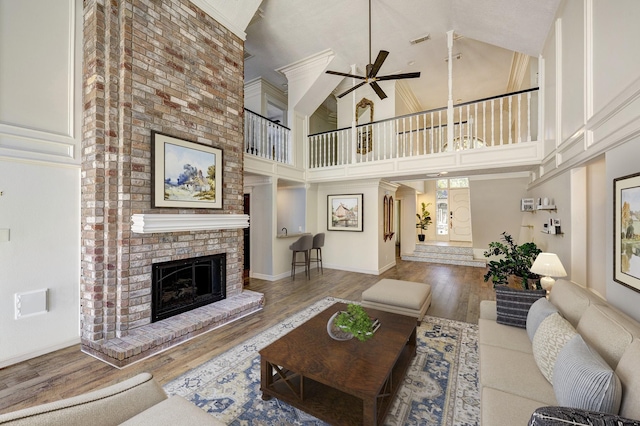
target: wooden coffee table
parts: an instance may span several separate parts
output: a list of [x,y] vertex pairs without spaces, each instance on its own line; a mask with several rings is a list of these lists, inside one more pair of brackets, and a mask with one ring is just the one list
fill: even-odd
[[355,338],[347,341],[335,341],[327,333],[326,326],[329,319],[337,310],[347,310],[346,304],[336,303],[260,351],[261,359],[261,384],[262,398],[266,400],[275,397],[292,405],[333,425],[377,425],[382,423],[410,363],[416,352],[416,318],[370,309],[366,309],[369,314],[380,319],[381,326],[370,340],[361,342]]

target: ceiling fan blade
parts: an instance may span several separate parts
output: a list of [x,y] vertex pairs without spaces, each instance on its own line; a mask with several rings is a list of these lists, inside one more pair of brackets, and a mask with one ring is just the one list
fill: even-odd
[[377,83],[377,82],[373,81],[375,82],[370,83],[371,86],[376,93],[379,97],[382,100],[388,97],[387,96],[385,93]]
[[361,76],[351,74],[338,72],[334,71],[326,71],[327,74],[338,75],[338,76],[349,77],[363,80],[366,78]]
[[387,57],[389,53],[388,51],[381,50],[378,55],[372,67],[367,66],[367,75],[370,79],[376,76]]
[[377,77],[376,80],[381,81],[388,80],[401,79],[405,79],[416,78],[420,77],[420,72],[414,72],[410,73],[407,73],[390,75]]
[[366,84],[366,81],[364,81],[356,85],[349,89],[337,96],[337,98],[341,98],[349,93]]

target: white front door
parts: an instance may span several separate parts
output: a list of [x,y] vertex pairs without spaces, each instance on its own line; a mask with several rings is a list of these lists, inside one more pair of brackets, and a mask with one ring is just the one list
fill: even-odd
[[471,220],[470,203],[469,188],[456,188],[454,189],[449,189],[450,228],[449,237],[449,241],[458,241],[471,242],[472,240]]

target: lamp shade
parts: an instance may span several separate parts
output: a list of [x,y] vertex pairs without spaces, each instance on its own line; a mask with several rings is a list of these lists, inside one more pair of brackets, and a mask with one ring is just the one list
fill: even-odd
[[542,252],[536,258],[530,270],[532,272],[543,276],[554,277],[563,277],[568,276],[558,256],[554,253],[550,253]]

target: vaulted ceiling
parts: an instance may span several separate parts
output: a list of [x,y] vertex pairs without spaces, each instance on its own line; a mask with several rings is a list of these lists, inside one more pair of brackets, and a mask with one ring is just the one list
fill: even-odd
[[[461,58],[453,60],[454,101],[463,102],[504,93],[508,90],[515,66],[514,58],[536,57],[540,54],[561,0],[371,0],[372,20],[371,48],[374,61],[379,49],[388,50],[390,53],[379,74],[420,71],[421,79],[405,80],[423,110],[445,106],[448,98],[447,71],[447,31],[453,30],[455,34],[453,53]],[[286,91],[286,77],[276,70],[327,49],[332,49],[336,56],[329,69],[350,73],[349,65],[355,64],[358,70],[364,70],[369,59],[368,0],[307,0],[301,1],[263,0],[246,30],[245,82],[261,77]],[[427,35],[429,40],[416,44],[410,42]],[[522,78],[529,85],[530,75]],[[341,78],[335,76],[337,85]]]

